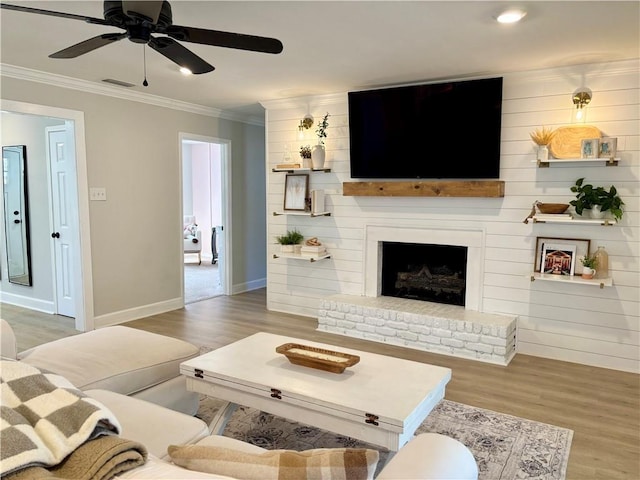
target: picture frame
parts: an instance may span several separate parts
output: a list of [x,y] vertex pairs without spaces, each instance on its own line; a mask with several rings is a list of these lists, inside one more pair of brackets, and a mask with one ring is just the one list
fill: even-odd
[[291,211],[306,211],[309,204],[308,200],[309,194],[309,174],[287,174],[285,178],[284,203],[284,210]]
[[[547,237],[536,237],[536,248],[534,260],[534,272],[542,272],[541,264],[542,266],[543,253],[545,246],[551,244],[571,245],[575,246],[575,259],[578,260],[586,255],[590,254],[590,240],[586,239]],[[576,260],[574,268],[574,275],[581,275],[583,271],[582,263]]]
[[599,158],[615,158],[617,151],[617,137],[602,137],[599,142]]
[[599,139],[583,139],[581,143],[581,158],[588,159],[594,158],[598,158],[599,152]]

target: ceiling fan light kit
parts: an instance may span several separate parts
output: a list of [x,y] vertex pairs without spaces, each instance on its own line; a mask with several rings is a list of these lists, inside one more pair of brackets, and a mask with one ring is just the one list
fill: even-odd
[[[187,69],[194,74],[201,74],[213,71],[214,67],[179,43],[177,41],[266,53],[277,54],[283,50],[283,46],[279,39],[175,25],[174,26],[171,7],[167,0],[156,1],[104,1],[103,19],[67,13],[9,4],[0,3],[0,8],[22,12],[52,16],[83,21],[87,23],[114,27],[124,30],[124,33],[108,33],[99,35],[51,54],[50,58],[63,59],[75,58],[127,37],[132,42],[147,45],[181,67]],[[158,34],[167,36],[153,36]]]
[[519,9],[510,9],[500,13],[495,19],[500,23],[507,24],[511,24],[519,22],[526,15],[526,11]]

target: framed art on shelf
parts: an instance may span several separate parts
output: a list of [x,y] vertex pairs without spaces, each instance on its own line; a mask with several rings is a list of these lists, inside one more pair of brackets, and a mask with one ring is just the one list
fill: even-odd
[[583,139],[581,145],[581,158],[589,159],[594,158],[598,158],[599,152],[599,139]]
[[617,137],[602,137],[599,142],[599,158],[615,158],[617,151]]
[[308,204],[307,199],[309,195],[309,174],[287,174],[285,178],[284,205],[284,210],[301,211],[306,211]]
[[[589,254],[590,248],[590,240],[566,238],[548,237],[536,237],[536,248],[534,264],[534,271],[544,273],[552,273],[578,275],[582,273],[583,267],[581,262],[577,261],[582,257]],[[569,267],[568,273],[563,273],[561,268],[559,272],[546,271],[550,269],[545,268],[547,250],[559,246],[569,252],[573,252],[571,262],[572,266]]]

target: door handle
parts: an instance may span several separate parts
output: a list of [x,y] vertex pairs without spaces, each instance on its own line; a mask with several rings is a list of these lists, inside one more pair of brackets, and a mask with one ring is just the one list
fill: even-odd
[[59,232],[53,232],[51,235],[52,238],[60,238],[60,236]]

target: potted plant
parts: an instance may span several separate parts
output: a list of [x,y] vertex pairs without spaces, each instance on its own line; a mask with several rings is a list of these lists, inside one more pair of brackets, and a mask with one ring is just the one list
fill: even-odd
[[549,156],[548,146],[555,134],[554,130],[543,126],[541,129],[537,129],[530,133],[530,136],[534,143],[538,144],[537,159],[539,161],[547,161]]
[[293,230],[288,230],[286,234],[280,236],[276,236],[276,240],[281,246],[281,253],[295,253],[295,246],[301,244],[304,237],[300,232],[295,229]]
[[314,169],[320,169],[324,168],[325,158],[325,151],[324,140],[327,136],[326,131],[328,127],[328,121],[329,113],[327,112],[318,126],[316,133],[318,137],[318,144],[313,147],[312,154],[312,164]]
[[583,266],[582,278],[588,279],[592,279],[596,273],[597,259],[594,255],[590,255],[588,254],[581,258],[581,262]]
[[300,156],[302,159],[303,167],[306,168],[310,168],[312,155],[311,148],[309,145],[305,145],[300,147]]
[[595,187],[590,184],[584,184],[584,178],[579,178],[571,189],[572,192],[576,193],[576,199],[568,202],[575,207],[576,214],[582,215],[584,210],[590,210],[592,218],[601,218],[607,210],[618,220],[622,219],[623,214],[622,206],[625,204],[617,193],[615,186],[611,186],[609,191],[602,187]]

